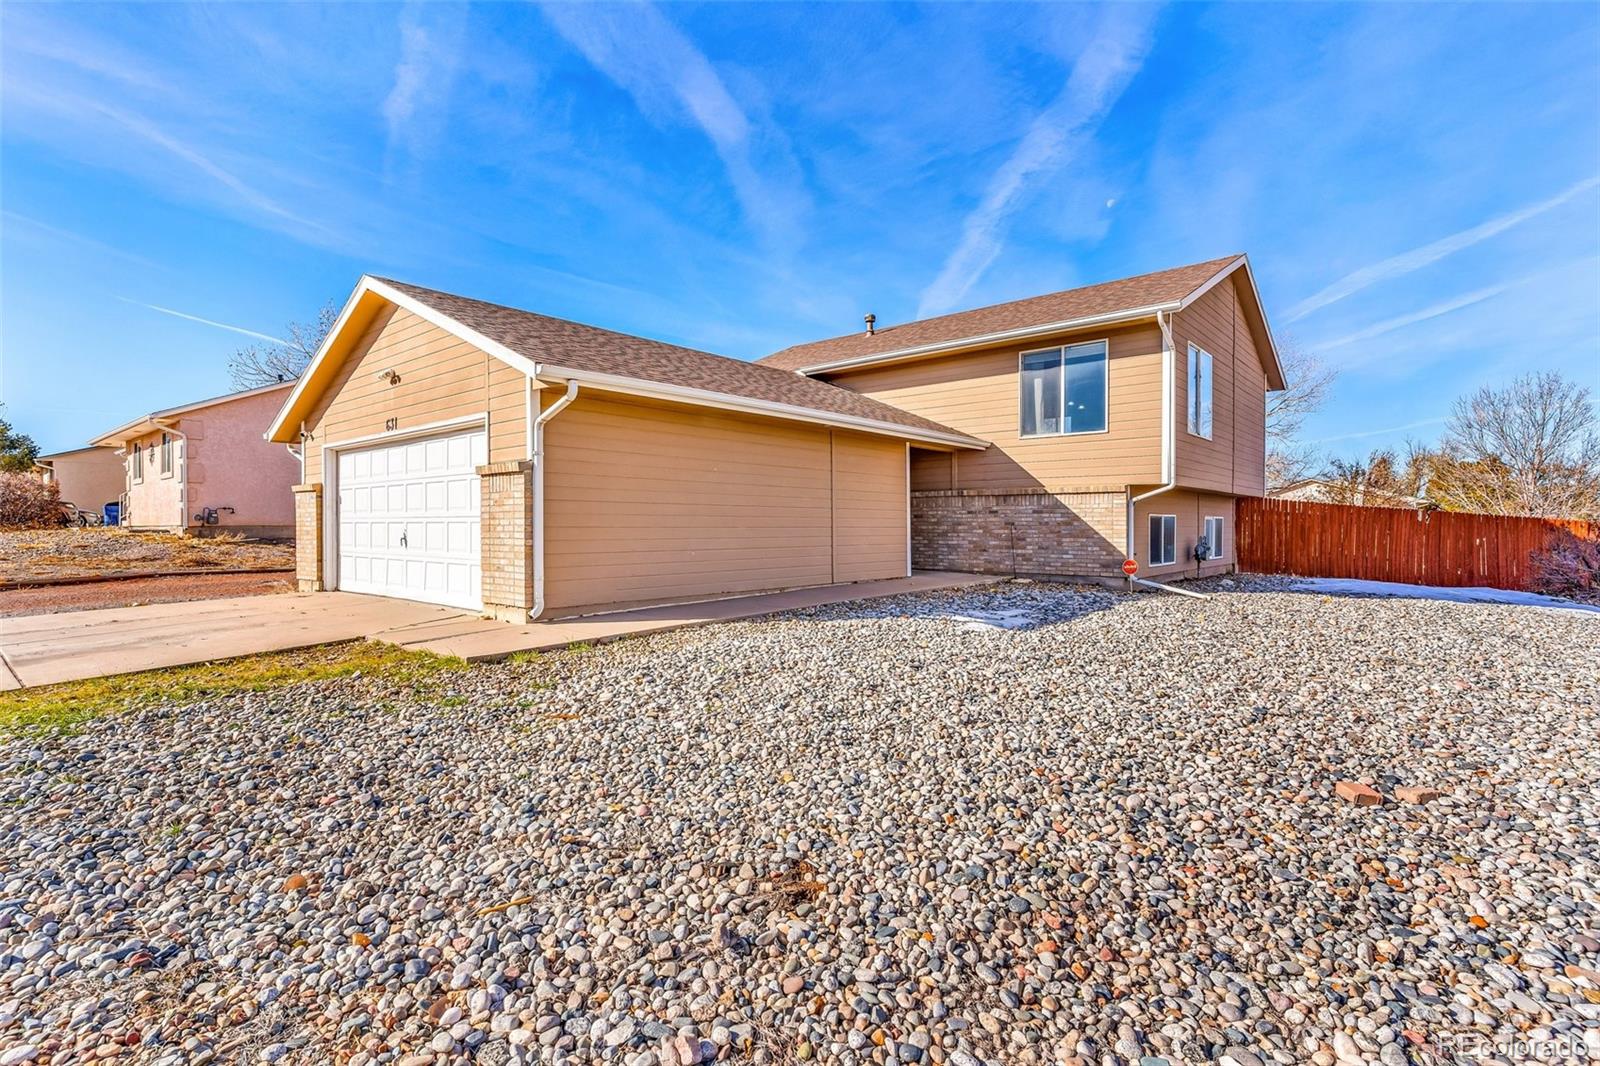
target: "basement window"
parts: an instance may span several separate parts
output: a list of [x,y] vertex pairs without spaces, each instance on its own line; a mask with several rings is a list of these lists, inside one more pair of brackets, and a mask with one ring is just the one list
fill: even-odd
[[1224,518],[1219,516],[1207,516],[1204,522],[1204,535],[1208,548],[1207,559],[1222,559],[1224,554],[1223,542],[1224,528]]
[[1213,435],[1213,356],[1202,349],[1190,344],[1188,351],[1188,433],[1210,440]]
[[1176,562],[1176,515],[1151,515],[1149,519],[1149,563],[1153,566],[1170,564]]
[[1107,427],[1108,392],[1107,345],[1104,340],[1021,353],[1020,361],[1020,436],[1029,437],[1104,432]]

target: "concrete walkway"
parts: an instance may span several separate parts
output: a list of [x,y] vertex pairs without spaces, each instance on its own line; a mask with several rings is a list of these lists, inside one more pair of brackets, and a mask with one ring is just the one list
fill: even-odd
[[292,593],[122,607],[0,619],[0,690],[175,666],[366,637],[393,626],[463,616],[452,608],[345,593],[305,594]]
[[403,647],[478,661],[498,660],[520,651],[556,649],[580,642],[599,643],[636,634],[759,616],[775,612],[906,593],[991,583],[1001,579],[943,572],[920,572],[911,577],[634,609],[586,617],[517,625],[490,620],[445,607],[342,592],[239,597],[0,619],[0,691],[371,637]]
[[904,578],[817,587],[671,605],[649,606],[570,619],[558,619],[518,625],[465,616],[421,620],[375,634],[375,638],[401,646],[476,661],[494,661],[522,651],[559,649],[578,643],[596,644],[644,633],[750,618],[783,611],[911,593],[995,583],[1003,578],[926,570]]

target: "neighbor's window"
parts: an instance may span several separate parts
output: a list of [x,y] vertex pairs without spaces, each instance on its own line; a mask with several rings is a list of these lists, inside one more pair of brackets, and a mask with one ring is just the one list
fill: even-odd
[[1104,340],[1022,353],[1021,360],[1020,432],[1023,437],[1098,432],[1103,432],[1107,426],[1107,347]]
[[1213,412],[1213,359],[1211,354],[1191,344],[1188,350],[1188,432],[1208,439],[1212,438]]
[[132,449],[131,460],[132,477],[134,481],[142,481],[144,475],[143,460],[143,447],[137,445]]
[[1223,533],[1224,519],[1219,516],[1210,516],[1205,519],[1204,526],[1204,535],[1208,548],[1207,559],[1220,559],[1224,556],[1223,539]]
[[1170,564],[1176,561],[1176,515],[1151,515],[1149,521],[1149,561],[1151,565],[1159,565]]
[[161,436],[160,451],[160,470],[163,475],[169,474],[172,470],[173,450],[173,444],[168,434],[164,432]]

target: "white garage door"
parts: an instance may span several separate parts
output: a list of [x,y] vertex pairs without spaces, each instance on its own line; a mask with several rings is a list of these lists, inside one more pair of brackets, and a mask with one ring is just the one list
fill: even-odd
[[338,585],[342,590],[424,601],[472,609],[481,608],[480,531],[480,489],[475,467],[486,462],[486,435],[481,428],[451,434],[339,452],[337,460],[338,518]]

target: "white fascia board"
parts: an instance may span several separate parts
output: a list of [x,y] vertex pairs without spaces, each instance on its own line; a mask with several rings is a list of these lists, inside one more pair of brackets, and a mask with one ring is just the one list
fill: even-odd
[[436,326],[468,342],[523,373],[532,377],[535,365],[532,360],[483,335],[455,319],[369,275],[363,275],[342,309],[335,323],[266,432],[265,439],[274,440],[286,429],[284,423],[289,414],[297,405],[314,372],[328,356],[363,295],[371,293],[396,306],[401,307]]
[[538,364],[538,376],[554,383],[574,380],[587,387],[603,391],[824,425],[963,449],[981,450],[989,446],[987,442],[971,437],[849,415],[826,412],[813,408],[609,374]]
[[1240,255],[1210,279],[1183,299],[1178,310],[1186,309],[1221,281],[1242,268],[1244,276],[1248,280],[1253,298],[1264,326],[1272,360],[1280,381],[1284,379],[1281,360],[1277,349],[1275,336],[1266,317],[1265,306],[1261,299],[1252,271],[1249,267],[1247,255]]
[[1150,318],[1159,313],[1179,309],[1177,301],[1026,327],[960,338],[799,368],[795,372],[804,375],[828,372],[911,358],[947,354],[1019,340],[1027,340],[1060,332]]
[[171,423],[177,416],[213,406],[289,387],[292,382],[280,382],[201,400],[146,414],[104,434],[91,441],[91,446],[97,447],[121,444],[128,438],[158,429],[171,427]]

